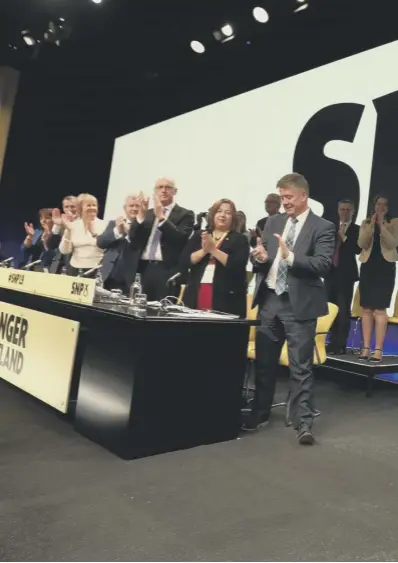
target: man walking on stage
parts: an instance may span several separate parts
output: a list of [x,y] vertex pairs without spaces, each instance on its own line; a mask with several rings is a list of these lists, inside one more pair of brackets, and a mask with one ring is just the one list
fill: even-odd
[[280,355],[283,344],[287,339],[291,382],[290,406],[292,419],[300,444],[314,444],[314,437],[312,432],[313,414],[313,394],[314,382],[312,368],[317,318],[328,313],[326,293],[322,279],[327,275],[331,266],[335,243],[335,225],[313,214],[308,205],[309,187],[305,177],[293,172],[283,177],[277,184],[285,213],[268,219],[261,239],[252,253],[257,265],[258,271],[253,302],[253,307],[258,305],[261,324],[256,333],[256,389],[252,412],[242,427],[245,431],[253,431],[268,423],[275,390]]

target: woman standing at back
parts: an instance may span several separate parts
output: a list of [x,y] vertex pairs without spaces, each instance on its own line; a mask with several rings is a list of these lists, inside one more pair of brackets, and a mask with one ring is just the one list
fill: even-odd
[[[359,259],[361,263],[359,288],[360,292],[360,304],[363,309],[363,317],[362,322],[364,343],[359,359],[375,362],[381,362],[383,358],[383,346],[388,323],[387,309],[390,305],[395,283],[398,239],[398,219],[392,218],[388,215],[388,199],[382,196],[376,196],[372,215],[363,222],[360,228],[358,244],[362,250]],[[371,355],[370,351],[370,344],[374,325],[375,327],[375,349]]]

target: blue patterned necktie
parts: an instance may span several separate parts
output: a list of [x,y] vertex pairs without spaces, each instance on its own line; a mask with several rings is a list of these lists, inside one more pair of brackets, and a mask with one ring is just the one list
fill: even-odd
[[[288,287],[287,280],[288,266],[287,261],[281,258],[279,262],[276,278],[275,289],[275,294],[280,295],[287,291]],[[296,226],[298,220],[295,218],[290,220],[290,226],[285,239],[285,243],[288,249],[292,250],[294,245]]]
[[[148,250],[148,259],[151,260],[156,260],[156,257],[157,249],[160,243],[161,239],[162,233],[158,226],[159,221],[156,219],[156,223],[154,227],[155,231],[152,238],[149,249]],[[164,207],[163,211],[165,218],[167,215],[167,209],[165,208]]]

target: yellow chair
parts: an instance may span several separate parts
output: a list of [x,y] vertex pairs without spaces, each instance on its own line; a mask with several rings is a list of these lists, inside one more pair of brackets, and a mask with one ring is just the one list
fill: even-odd
[[355,322],[352,339],[351,340],[351,344],[350,348],[353,355],[356,351],[355,347],[355,343],[358,332],[363,314],[363,310],[360,304],[360,291],[358,286],[355,292],[354,297],[351,314],[351,318],[356,321]]
[[395,299],[395,302],[393,316],[391,317],[389,317],[388,322],[394,324],[398,324],[398,292]]
[[[338,313],[338,306],[332,303],[328,303],[329,313],[326,315],[317,319],[316,333],[314,345],[314,352],[313,365],[320,365],[325,363],[327,358],[326,349],[326,337]],[[287,367],[289,366],[287,341],[285,341],[280,357],[280,365]]]
[[[255,325],[250,327],[248,346],[247,354],[248,362],[248,368],[245,377],[243,388],[244,393],[244,397],[248,402],[250,391],[250,381],[254,379],[254,372],[255,350],[256,329]],[[247,320],[256,320],[258,315],[258,306],[252,309],[253,295],[247,295]]]
[[[338,313],[338,307],[332,303],[328,303],[328,314],[322,317],[318,318],[317,322],[315,339],[314,344],[314,354],[313,365],[319,365],[324,364],[327,358],[326,349],[326,337]],[[255,327],[251,327],[249,336],[248,351],[248,356],[249,368],[245,379],[244,392],[245,399],[248,399],[250,390],[249,383],[253,371],[255,356]],[[286,426],[290,425],[290,416],[289,393],[285,402],[273,404],[271,408],[286,407]],[[279,362],[281,366],[289,367],[287,342],[286,340],[282,348]],[[253,319],[257,319],[258,308],[251,310],[252,296],[247,296],[248,318]]]
[[183,305],[183,299],[185,291],[186,286],[185,285],[181,285],[180,291],[179,295],[177,299],[177,305]]

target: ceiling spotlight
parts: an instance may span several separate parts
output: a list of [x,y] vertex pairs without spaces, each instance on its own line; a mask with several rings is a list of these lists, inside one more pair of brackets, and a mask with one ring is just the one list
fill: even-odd
[[101,0],[92,0],[92,2],[96,4],[99,4],[103,1]]
[[232,37],[234,33],[233,27],[229,24],[225,24],[221,29],[222,34],[226,37]]
[[255,7],[253,10],[253,16],[258,22],[263,23],[264,23],[268,22],[269,18],[269,14],[268,13],[264,8],[260,7]]
[[308,8],[309,6],[308,1],[306,0],[296,0],[297,4],[299,4],[299,5],[294,11],[294,13],[296,13],[304,10]]
[[60,46],[61,42],[69,38],[72,32],[72,28],[67,24],[63,18],[59,18],[49,22],[47,30],[44,34],[44,38],[45,42],[53,44]]
[[23,30],[21,33],[22,38],[25,43],[30,47],[34,46],[37,42],[29,30]]
[[191,41],[190,46],[193,51],[199,54],[203,54],[205,51],[205,47],[201,42],[194,40],[195,41]]

